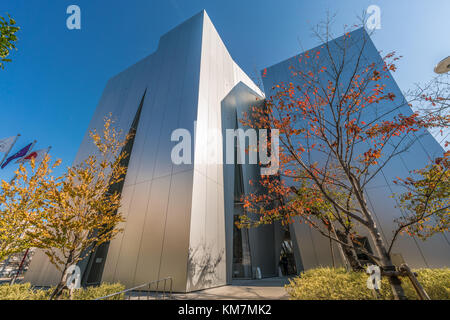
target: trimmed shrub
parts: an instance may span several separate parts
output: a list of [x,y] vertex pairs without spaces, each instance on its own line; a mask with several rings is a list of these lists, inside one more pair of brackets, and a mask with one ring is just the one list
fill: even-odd
[[[48,300],[54,288],[46,289],[33,289],[30,283],[25,283],[23,284],[16,284],[12,285],[6,284],[0,285],[0,300]],[[83,288],[74,291],[73,300],[91,300],[112,294],[124,290],[125,288],[122,284],[116,283],[114,284],[104,283],[99,286]],[[109,298],[115,300],[120,300],[124,298],[124,294]],[[66,290],[61,298],[62,299],[69,299],[69,295]]]
[[[436,300],[450,300],[450,268],[434,269],[425,269],[420,269],[414,271],[418,273],[418,279],[421,284],[431,299]],[[412,286],[410,284],[411,290],[413,290]]]
[[44,300],[48,299],[49,293],[48,295],[47,290],[33,290],[30,283],[26,283],[22,284],[13,284],[15,285],[4,284],[0,285],[0,299],[3,300]]
[[[111,284],[107,283],[103,283],[99,286],[95,287],[88,287],[83,289],[79,289],[75,291],[73,296],[73,300],[93,300],[97,298],[103,297],[111,294],[119,292],[125,289],[124,285],[119,283]],[[122,295],[117,295],[107,299],[111,300],[124,300],[124,294],[120,294]]]
[[[343,268],[316,268],[304,272],[299,276],[291,280],[286,289],[292,300],[374,300],[373,291],[368,289],[366,285],[368,275],[363,272],[348,272]],[[431,299],[450,299],[450,268],[444,268],[442,269],[419,269],[414,271],[418,274],[418,280],[427,292]],[[409,279],[406,277],[402,279],[402,284],[408,299],[419,299]],[[380,299],[393,299],[389,283],[387,279],[383,277],[381,282]]]

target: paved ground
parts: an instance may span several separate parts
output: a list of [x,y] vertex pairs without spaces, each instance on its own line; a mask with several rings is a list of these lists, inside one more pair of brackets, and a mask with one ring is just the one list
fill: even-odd
[[200,291],[184,294],[174,294],[174,298],[178,300],[189,299],[197,299],[195,300],[210,299],[218,300],[231,299],[246,300],[250,299],[263,300],[267,299],[282,300],[286,300],[289,298],[283,286],[288,283],[287,278],[266,278],[268,279],[254,280],[237,280],[233,281],[232,285],[224,286]]
[[[173,293],[173,299],[180,300],[203,300],[207,299],[218,300],[234,299],[241,300],[248,300],[252,299],[257,300],[264,300],[268,299],[281,300],[286,300],[289,298],[283,286],[288,283],[288,278],[276,277],[278,278],[267,278],[259,280],[234,280],[232,285],[223,286],[199,291],[188,293]],[[142,299],[146,299],[146,293],[139,294],[134,292],[131,299],[138,299],[140,295]],[[155,298],[154,296],[149,299]],[[151,294],[152,297],[155,294]]]
[[[286,300],[289,298],[283,286],[288,283],[288,278],[284,277],[278,277],[274,278],[267,278],[259,280],[234,280],[231,285],[223,286],[204,290],[188,293],[173,293],[173,299],[178,300],[204,300],[208,299],[217,300],[224,300],[228,299],[233,300],[264,300],[268,299],[279,300]],[[130,297],[132,300],[139,299],[146,299],[148,294],[150,299],[161,299],[163,294],[153,292],[149,293],[145,292],[133,292]],[[3,283],[9,282],[10,279],[6,279],[0,278],[0,284]]]

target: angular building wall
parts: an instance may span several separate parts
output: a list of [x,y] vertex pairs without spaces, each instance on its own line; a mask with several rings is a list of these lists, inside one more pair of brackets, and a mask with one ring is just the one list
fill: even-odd
[[[391,182],[397,177],[406,177],[411,170],[422,168],[431,160],[443,154],[443,149],[427,130],[411,134],[405,143],[413,143],[409,150],[392,159],[368,186],[366,195],[371,209],[375,214],[377,223],[381,228],[383,237],[387,244],[391,240],[394,226],[394,219],[402,216],[402,211],[396,207],[398,199],[390,197],[394,193],[401,193],[403,189]],[[405,261],[413,267],[441,267],[450,265],[450,244],[447,233],[436,235],[426,241],[406,236],[400,237],[393,248],[392,253],[401,253]],[[331,265],[332,261],[328,239],[304,224],[292,224],[304,269],[314,268],[318,266]],[[292,77],[292,67],[296,70],[303,67],[302,72],[308,72],[311,66],[306,66],[307,54],[311,57],[324,47],[320,46],[265,69],[263,79],[266,96],[274,95],[275,91],[273,86],[282,82],[287,83],[291,82],[299,86],[298,77]],[[369,36],[363,28],[350,33],[348,38],[354,44],[347,50],[346,65],[340,83],[347,87],[345,80],[350,78],[359,51],[364,40],[366,41],[362,57],[364,66],[374,62],[381,63],[381,57]],[[391,92],[395,94],[394,101],[382,101],[370,112],[382,114],[385,108],[389,110],[390,105],[403,105],[395,112],[385,116],[387,121],[397,114],[410,115],[412,112],[394,79],[390,76],[381,82],[386,85],[386,92]],[[333,60],[340,61],[343,44],[343,36],[330,42],[329,44]],[[321,53],[321,65],[332,71],[331,61]],[[334,248],[335,260],[342,264],[338,248]],[[362,236],[369,236],[363,232]],[[320,161],[319,157],[313,160]]]
[[187,292],[226,283],[225,234],[224,183],[222,164],[223,154],[223,142],[217,135],[222,131],[221,110],[221,102],[233,87],[241,81],[257,92],[262,95],[261,91],[239,67],[233,60],[210,20],[205,12],[204,17],[198,97],[196,125],[193,181],[192,204],[190,226],[188,269],[188,281]]
[[[142,100],[142,108],[122,194],[121,211],[127,221],[122,225],[124,232],[118,235],[104,250],[103,256],[90,263],[99,263],[101,281],[120,282],[129,287],[169,276],[174,279],[174,291],[185,292],[226,284],[224,184],[222,165],[223,147],[221,140],[211,142],[210,130],[221,131],[221,102],[232,88],[241,81],[262,96],[259,89],[232,59],[205,11],[203,11],[161,37],[157,51],[109,80],[75,159],[75,164],[95,151],[87,132],[93,129],[101,130],[104,116],[111,112],[119,127],[128,132]],[[177,142],[171,141],[171,133],[178,128],[184,128],[194,134],[194,120],[197,124],[194,137],[193,164],[174,165],[171,160],[171,149]],[[59,279],[60,275],[50,263],[42,252],[37,252],[24,279],[36,285],[54,285]],[[83,269],[89,270],[84,262]]]
[[237,233],[241,233],[242,249],[248,257],[241,269],[249,268],[242,271],[241,277],[255,278],[257,267],[261,272],[262,277],[269,277],[278,276],[278,264],[281,246],[281,226],[278,224],[266,225],[255,228],[237,230],[234,226],[235,218],[244,212],[243,205],[240,198],[243,195],[254,194],[261,191],[257,189],[261,172],[259,164],[251,164],[245,152],[245,148],[250,147],[250,143],[245,135],[247,128],[243,126],[240,120],[243,119],[244,113],[251,114],[251,107],[262,108],[264,105],[264,97],[257,93],[242,82],[239,82],[222,101],[222,130],[223,141],[227,141],[227,129],[242,130],[243,135],[235,134],[235,163],[226,163],[225,154],[223,161],[225,217],[227,275],[227,283],[239,274],[239,270],[233,254],[237,244],[232,242]]

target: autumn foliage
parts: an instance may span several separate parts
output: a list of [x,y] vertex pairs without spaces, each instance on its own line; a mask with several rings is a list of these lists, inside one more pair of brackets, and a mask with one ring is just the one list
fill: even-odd
[[[289,68],[292,81],[275,83],[263,109],[254,107],[250,113],[244,115],[243,124],[253,128],[278,129],[280,136],[280,168],[278,176],[262,176],[259,182],[264,192],[246,195],[243,200],[246,211],[259,214],[259,220],[251,219],[249,215],[242,216],[240,226],[250,226],[280,220],[285,224],[297,221],[309,224],[323,235],[338,243],[346,249],[354,252],[358,231],[364,229],[370,235],[375,248],[375,254],[367,253],[373,262],[384,268],[392,267],[388,244],[382,239],[372,211],[367,203],[365,191],[369,184],[391,160],[409,149],[426,129],[440,124],[435,115],[425,117],[411,111],[409,102],[402,96],[397,96],[392,90],[392,72],[396,71],[396,62],[400,57],[392,53],[370,59],[366,48],[372,45],[368,34],[360,29],[360,32],[347,32],[335,42],[328,42],[299,56]],[[442,202],[448,202],[448,174],[443,174],[442,169],[447,160],[415,173],[423,176],[423,180],[398,180],[416,191],[400,196],[404,204],[409,203],[409,209],[416,218],[398,222],[404,225],[409,222],[413,222],[400,230],[418,233],[429,229],[426,223],[431,215],[439,220],[432,229],[440,232],[448,229],[448,209],[442,209]],[[427,191],[433,191],[425,209],[412,199]],[[390,280],[396,298],[404,297],[398,280],[393,276]],[[439,180],[440,188],[433,188],[435,178]],[[267,75],[267,70],[263,70],[263,77]],[[422,215],[417,221],[417,214]]]
[[17,177],[10,182],[2,181],[2,188],[0,194],[0,259],[5,259],[8,255],[30,248],[38,248],[46,254],[50,261],[61,273],[61,279],[51,297],[56,298],[62,294],[66,286],[67,269],[85,258],[102,244],[109,241],[122,231],[118,224],[125,221],[119,210],[121,193],[121,185],[126,173],[125,159],[129,156],[122,150],[130,138],[114,127],[114,122],[110,116],[105,118],[104,127],[101,132],[91,131],[90,136],[97,149],[95,153],[78,163],[68,168],[66,173],[61,176],[53,177],[53,169],[60,164],[60,160],[51,165],[48,154],[39,165],[32,160],[30,172],[23,164],[16,172]]
[[29,169],[22,164],[16,172],[16,177],[9,182],[2,180],[0,191],[0,261],[5,259],[11,255],[36,246],[36,241],[35,234],[39,231],[38,226],[46,214],[51,202],[48,197],[49,192],[54,188],[57,182],[52,176],[52,171],[61,163],[58,160],[51,165],[49,156],[46,156],[41,164],[36,164],[33,158]]

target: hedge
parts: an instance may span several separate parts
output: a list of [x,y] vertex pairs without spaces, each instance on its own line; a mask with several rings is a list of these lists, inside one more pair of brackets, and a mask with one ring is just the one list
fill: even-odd
[[[0,300],[48,300],[53,290],[52,288],[48,289],[35,289],[31,287],[30,283],[25,283],[23,284],[16,284],[12,285],[6,284],[0,285]],[[73,300],[91,300],[124,290],[124,286],[118,283],[112,284],[104,283],[99,286],[83,288],[75,290],[73,296]],[[116,300],[123,299],[123,294],[110,298]],[[66,290],[61,299],[69,299],[68,293]]]
[[[316,268],[304,272],[299,276],[292,279],[285,287],[292,300],[371,300],[375,299],[373,291],[368,289],[366,285],[368,274],[361,272],[348,272],[343,268]],[[420,269],[414,270],[418,275],[418,280],[432,300],[450,300],[450,268],[443,268],[441,269]],[[402,285],[408,299],[419,299],[408,278],[402,278]],[[381,284],[380,299],[393,299],[390,287],[387,280],[384,276]]]

